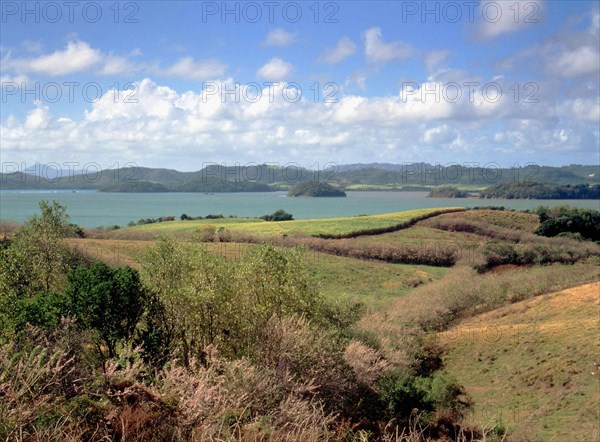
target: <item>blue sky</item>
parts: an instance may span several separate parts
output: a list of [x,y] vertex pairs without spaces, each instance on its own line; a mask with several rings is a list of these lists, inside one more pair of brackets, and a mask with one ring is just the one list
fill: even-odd
[[2,2],[0,48],[2,95],[0,122],[2,163],[97,163],[104,167],[131,162],[144,166],[196,170],[205,162],[297,162],[303,165],[366,162],[496,163],[505,166],[533,162],[550,165],[599,163],[600,80],[600,21],[597,1],[508,1],[380,2],[80,2],[71,6],[64,2]]

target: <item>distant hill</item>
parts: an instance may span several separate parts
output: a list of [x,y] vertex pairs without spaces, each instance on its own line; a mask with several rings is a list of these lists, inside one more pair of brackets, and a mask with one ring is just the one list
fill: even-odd
[[298,183],[307,181],[332,183],[341,188],[352,185],[386,186],[390,188],[417,186],[465,186],[486,187],[495,185],[517,183],[530,180],[554,185],[600,184],[600,166],[572,165],[557,167],[531,165],[526,167],[511,169],[456,166],[444,167],[423,163],[398,164],[380,163],[340,165],[329,165],[323,171],[318,167],[309,169],[300,167],[291,163],[284,166],[268,164],[259,164],[228,166],[213,163],[196,172],[182,172],[171,169],[159,168],[131,167],[98,171],[91,169],[80,174],[55,169],[45,174],[48,178],[39,175],[39,169],[33,173],[0,173],[0,190],[21,189],[27,190],[58,189],[100,189],[112,191],[148,191],[152,188],[148,183],[164,186],[168,191],[212,192],[287,190]]
[[218,178],[212,178],[208,179],[198,179],[190,181],[174,189],[179,192],[268,192],[272,190],[267,184],[248,181],[239,182],[225,181]]
[[480,192],[480,197],[485,198],[527,199],[600,199],[600,185],[595,185],[591,186],[586,184],[570,185],[555,185],[530,181],[518,183],[511,183],[492,186]]
[[327,183],[312,181],[308,181],[297,184],[288,191],[288,196],[293,197],[346,197],[346,193]]
[[170,192],[171,190],[164,185],[159,183],[146,181],[137,181],[139,182],[127,183],[117,183],[100,188],[99,191],[104,192],[127,192],[134,193],[138,192],[151,193]]

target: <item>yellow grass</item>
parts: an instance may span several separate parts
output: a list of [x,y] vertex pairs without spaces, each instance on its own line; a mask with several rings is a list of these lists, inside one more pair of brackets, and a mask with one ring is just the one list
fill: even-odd
[[600,282],[594,282],[520,302],[474,317],[439,335],[442,343],[449,349],[446,359],[447,370],[456,376],[476,402],[474,413],[468,418],[469,423],[490,427],[501,424],[511,432],[510,440],[556,440],[589,441],[598,440],[600,415]]
[[422,209],[376,215],[320,219],[298,220],[278,222],[268,222],[258,219],[225,218],[221,219],[209,219],[186,221],[175,221],[150,224],[117,230],[113,234],[116,239],[140,232],[151,232],[158,235],[176,233],[191,233],[195,231],[205,229],[209,226],[222,227],[230,231],[241,232],[257,235],[274,236],[289,235],[295,233],[300,233],[310,235],[343,235],[375,229],[385,229],[404,224],[414,219],[437,212],[452,210],[458,210],[462,208],[434,208],[430,209]]

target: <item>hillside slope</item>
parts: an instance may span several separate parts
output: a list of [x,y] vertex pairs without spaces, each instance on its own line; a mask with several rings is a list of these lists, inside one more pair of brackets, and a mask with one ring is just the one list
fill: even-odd
[[510,430],[508,440],[565,440],[600,441],[600,336],[598,332],[600,324],[600,282],[595,282],[517,303],[472,318],[439,335],[448,352],[445,359],[448,371],[456,376],[475,400],[476,405],[473,413],[467,420],[471,423],[493,428]]

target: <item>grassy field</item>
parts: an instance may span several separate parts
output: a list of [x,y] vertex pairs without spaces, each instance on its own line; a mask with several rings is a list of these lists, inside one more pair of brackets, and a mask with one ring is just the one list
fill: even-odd
[[[471,257],[450,268],[401,264],[336,256],[307,250],[305,256],[306,268],[316,279],[324,296],[341,301],[361,302],[365,313],[356,326],[357,332],[380,344],[382,352],[393,362],[402,363],[401,341],[411,334],[415,324],[447,332],[426,332],[445,349],[445,368],[464,385],[476,404],[463,423],[491,432],[510,431],[507,440],[597,440],[600,399],[600,342],[596,336],[600,323],[599,282],[572,289],[564,289],[600,279],[597,260],[591,259],[568,265],[502,266],[484,274],[476,273],[471,262],[481,254],[480,248],[493,238],[472,233],[441,230],[432,226],[435,219],[456,218],[523,232],[533,232],[537,226],[537,215],[510,211],[474,210],[440,215],[394,232],[329,241],[350,243],[358,247],[382,248],[387,245],[457,248],[471,253]],[[399,225],[437,210],[429,209],[382,215],[282,222],[232,218],[159,223],[114,231],[115,237],[129,238],[130,232],[145,232],[152,237],[162,234],[184,235],[212,226],[259,236],[341,234]],[[154,242],[119,239],[71,239],[68,244],[110,264],[138,266],[140,252]],[[233,260],[253,244],[210,242],[201,245]]]
[[[363,303],[368,313],[383,308],[398,297],[403,296],[415,287],[440,279],[449,269],[431,266],[395,264],[373,261],[366,261],[310,251],[305,251],[305,261],[307,268],[319,284],[324,295],[337,300]],[[130,266],[139,269],[139,259],[144,249],[153,245],[152,241],[77,239],[69,239],[68,243],[70,247],[75,248],[90,257],[115,266]],[[231,259],[238,259],[248,247],[255,247],[254,245],[241,243],[204,243],[200,244],[208,250]]]
[[209,219],[186,221],[174,221],[149,224],[122,229],[113,232],[113,239],[125,239],[140,233],[156,235],[186,233],[190,234],[199,230],[206,229],[211,226],[218,228],[222,227],[233,232],[240,232],[254,235],[273,236],[290,235],[296,233],[308,235],[345,235],[377,229],[385,229],[392,228],[412,222],[415,218],[419,218],[442,211],[455,210],[460,210],[460,208],[436,208],[432,209],[423,209],[377,215],[320,219],[299,220],[276,222],[269,222],[258,219],[238,218]]
[[[450,219],[458,217],[463,220],[481,222],[501,227],[524,231],[525,232],[534,232],[539,225],[538,215],[530,213],[494,210],[483,210],[469,210],[459,215],[453,214],[441,215],[438,219]],[[428,225],[427,220],[420,224]]]
[[600,322],[600,283],[592,283],[523,301],[477,316],[441,334],[441,340],[449,350],[446,357],[446,369],[456,376],[475,400],[474,412],[469,418],[469,423],[492,427],[497,426],[507,428],[511,433],[509,440],[550,440],[599,441],[600,403],[600,341],[598,337]]

